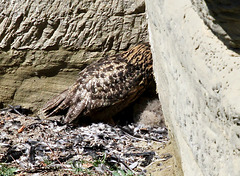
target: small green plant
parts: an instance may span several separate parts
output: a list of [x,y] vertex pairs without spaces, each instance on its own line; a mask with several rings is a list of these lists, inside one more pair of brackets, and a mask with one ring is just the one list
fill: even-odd
[[47,159],[43,159],[45,160],[43,161],[45,165],[46,163],[47,167],[49,165],[54,162],[52,161]]
[[93,164],[96,168],[99,164],[106,164],[106,154],[103,155],[103,156],[94,160]]
[[17,171],[17,168],[12,167],[8,167],[5,165],[0,163],[0,176],[14,176],[16,171]]
[[83,165],[85,163],[87,163],[83,160],[79,160],[81,161],[73,161],[71,162],[71,166],[74,171],[76,174],[83,173],[90,175],[91,173],[91,172],[90,168],[84,168]]
[[[95,158],[92,162],[82,160],[76,161],[72,161],[70,164],[75,174],[83,173],[88,175],[92,175],[96,172],[95,171],[94,167],[103,167],[103,169],[106,173],[102,175],[109,175],[111,172],[111,175],[116,176],[134,176],[135,174],[133,171],[129,170],[122,170],[117,163],[113,164],[112,162],[109,162],[106,154],[103,155],[103,156]],[[88,166],[87,168],[85,167]]]
[[134,176],[135,175],[132,171],[128,170],[127,172],[123,170],[119,169],[115,171],[111,174],[114,176]]

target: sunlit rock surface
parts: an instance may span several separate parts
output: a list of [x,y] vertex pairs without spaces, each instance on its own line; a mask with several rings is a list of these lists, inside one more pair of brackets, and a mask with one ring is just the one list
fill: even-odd
[[239,31],[239,12],[240,8],[238,1],[208,1],[192,0],[182,0],[178,1],[170,0],[146,0],[147,13],[149,25],[149,29],[150,41],[152,48],[154,63],[154,71],[159,95],[163,109],[163,113],[165,117],[173,138],[176,142],[176,150],[180,156],[184,174],[189,176],[196,175],[219,175],[223,176],[228,175],[238,176],[240,172],[240,103],[239,99],[240,95],[240,58],[238,53]]
[[85,0],[63,1],[59,0],[27,1],[15,0],[17,1],[0,1],[0,105],[15,104],[19,104],[34,111],[51,97],[61,92],[73,83],[76,79],[78,72],[89,63],[103,56],[116,53],[121,50],[125,50],[132,45],[142,42],[148,42],[147,24],[145,14],[145,4],[143,0],[119,0],[115,1],[111,0]]

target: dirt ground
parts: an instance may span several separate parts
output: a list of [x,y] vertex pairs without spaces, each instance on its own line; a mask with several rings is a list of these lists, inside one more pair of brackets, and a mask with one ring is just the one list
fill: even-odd
[[166,160],[162,160],[156,161],[150,164],[147,168],[147,175],[152,176],[183,176],[183,173],[181,167],[176,164],[176,159],[174,153],[174,149],[173,144],[170,140],[165,146],[161,147],[160,148],[158,144],[153,145],[152,147],[155,152],[158,153],[159,156],[163,156],[167,159]]
[[[160,158],[163,158],[159,160],[152,163],[146,168],[147,172],[146,175],[149,176],[183,176],[183,173],[181,168],[177,166],[176,161],[176,160],[173,149],[173,143],[170,141],[164,145],[157,143],[159,142],[154,142],[153,145],[149,146],[149,150],[150,149],[156,152],[160,156],[165,156]],[[60,170],[61,171],[57,171],[51,172],[53,171],[48,172],[46,171],[41,173],[39,176],[63,176],[78,175],[68,171]],[[15,176],[36,176],[36,172],[35,174],[26,173],[22,173]],[[144,142],[140,142],[139,145],[139,146],[146,145]]]
[[[17,176],[47,176],[45,175],[56,176],[85,175],[118,175],[111,172],[92,172],[89,174],[85,172],[74,172],[67,163],[69,153],[72,153],[71,159],[76,155],[81,158],[83,156],[88,157],[89,153],[83,152],[85,149],[92,150],[99,144],[104,147],[109,147],[104,149],[104,151],[96,151],[95,154],[100,156],[103,153],[107,151],[108,156],[114,156],[114,153],[118,152],[118,156],[125,161],[129,160],[128,167],[134,163],[139,166],[133,168],[143,170],[140,175],[155,176],[182,176],[182,170],[176,163],[176,158],[174,152],[174,142],[170,141],[167,136],[167,129],[161,128],[149,128],[149,129],[136,126],[132,126],[131,132],[135,131],[138,136],[128,133],[121,128],[117,127],[113,127],[103,124],[94,124],[88,127],[80,127],[72,129],[65,125],[59,125],[54,121],[41,120],[37,118],[13,114],[9,112],[2,112],[0,116],[0,130],[1,134],[0,139],[0,165],[4,164],[10,167],[20,168],[19,163],[25,166],[27,166],[32,163],[32,168],[41,168],[33,172],[29,172],[29,169],[21,169],[21,171],[17,171]],[[154,153],[149,163],[142,167],[141,165],[145,157],[144,157],[146,153]],[[40,162],[46,157],[56,165],[47,164],[47,162]],[[125,173],[118,176],[130,176],[139,171],[135,171],[130,174]],[[79,153],[74,152],[76,148],[80,149],[83,148],[83,151]],[[88,145],[95,139],[97,139],[91,147]],[[60,150],[60,147],[62,149],[62,153],[53,153]],[[67,161],[58,162],[61,158]],[[143,154],[139,156],[133,155],[138,153]],[[114,145],[108,146],[109,141]],[[108,169],[104,169],[105,165],[102,170],[111,171]],[[20,153],[19,157],[13,156]],[[128,156],[124,156],[124,154],[131,154]],[[34,160],[35,161],[31,161],[31,155]],[[53,166],[51,168],[47,166]],[[6,157],[11,156],[12,158]]]

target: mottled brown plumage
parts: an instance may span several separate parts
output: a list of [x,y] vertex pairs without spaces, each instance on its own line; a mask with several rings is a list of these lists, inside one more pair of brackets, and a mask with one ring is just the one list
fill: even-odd
[[112,117],[113,116],[138,98],[148,86],[152,78],[152,57],[149,44],[140,44],[124,52],[107,58],[103,58],[88,66],[79,73],[79,77],[75,84],[70,87],[59,95],[51,100],[42,108],[41,112],[47,117],[58,114],[62,112],[67,112],[63,122],[70,123],[77,121],[89,121],[94,122],[101,121],[113,124]]

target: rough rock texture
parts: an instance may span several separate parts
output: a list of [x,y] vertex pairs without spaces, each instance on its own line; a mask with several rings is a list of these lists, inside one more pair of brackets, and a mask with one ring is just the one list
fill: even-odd
[[26,107],[35,110],[44,102],[55,94],[60,92],[65,89],[75,81],[78,72],[89,63],[105,55],[111,54],[126,49],[130,46],[140,42],[148,42],[148,37],[147,26],[145,14],[145,4],[143,0],[105,0],[75,0],[71,1],[51,0],[34,1],[34,0],[25,1],[20,0],[14,1],[0,1],[0,8],[0,103],[20,104]]
[[199,15],[205,23],[212,31],[217,37],[225,43],[225,45],[232,49],[233,49],[239,53],[240,45],[240,27],[239,29],[240,23],[240,1],[234,0],[217,0],[219,1],[213,0],[207,0],[205,1],[206,5],[202,5],[204,1],[196,0],[192,0],[192,2],[196,11],[197,11]]
[[[178,151],[180,155],[184,174],[189,176],[196,175],[223,175],[221,176],[230,175],[237,176],[240,172],[240,103],[239,99],[240,95],[240,58],[239,54],[229,49],[232,46],[238,47],[239,28],[234,28],[239,22],[239,7],[237,1],[207,1],[207,5],[203,0],[184,0],[178,1],[170,0],[166,1],[150,0],[146,0],[147,13],[149,21],[149,27],[150,43],[152,47],[154,66],[154,70],[158,91],[162,105],[165,118],[171,131],[172,137],[176,142]],[[220,25],[231,38],[227,38],[222,32],[224,30],[213,30]],[[213,16],[210,15],[214,12]]]

